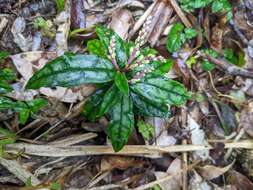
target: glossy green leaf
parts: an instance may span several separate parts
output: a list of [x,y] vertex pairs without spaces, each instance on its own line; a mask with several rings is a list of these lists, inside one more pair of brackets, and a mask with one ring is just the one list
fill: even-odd
[[87,50],[88,48],[89,53],[96,55],[103,58],[107,58],[107,51],[102,44],[100,40],[96,39],[88,41],[87,46]]
[[12,91],[13,90],[11,86],[5,81],[1,81],[0,79],[0,94],[4,94]]
[[216,13],[217,12],[226,12],[231,10],[231,8],[232,8],[230,3],[229,0],[215,0],[214,2],[213,0],[212,7],[212,12]]
[[96,27],[96,32],[100,40],[104,47],[104,49],[107,49],[107,55],[108,53],[108,47],[109,47],[112,36],[115,36],[116,41],[115,46],[116,59],[117,63],[118,64],[120,68],[124,68],[125,64],[126,64],[128,59],[126,51],[125,43],[115,32],[108,28],[104,27],[100,25]]
[[29,81],[26,87],[28,89],[37,89],[41,87],[53,87],[58,86],[67,87],[90,83],[103,83],[108,82],[113,80],[116,72],[112,64],[107,60],[98,57],[94,55],[77,55],[69,53],[59,57],[45,65],[41,70],[37,71]]
[[106,92],[107,88],[99,88],[101,89],[97,89],[90,97],[89,99],[85,104],[82,113],[87,119],[93,122],[97,120],[96,119],[100,117],[100,115],[99,113],[101,108],[100,107],[103,100],[104,95]]
[[14,80],[15,79],[15,75],[13,71],[11,69],[7,68],[0,70],[0,80],[7,80],[5,81]]
[[204,71],[213,71],[211,70],[215,69],[215,64],[212,63],[207,60],[203,60],[201,63],[201,66]]
[[10,99],[6,97],[1,97],[0,95],[0,110],[9,109],[13,109],[11,108],[15,107],[15,102],[14,102]]
[[128,81],[124,73],[118,72],[117,73],[115,77],[115,83],[119,90],[123,93],[127,95],[129,94],[129,90]]
[[47,104],[48,106],[48,101],[46,99],[40,98],[38,98],[33,100],[27,101],[26,102],[26,103],[30,111],[30,112],[34,113],[38,112],[41,108],[46,106]]
[[60,12],[64,10],[65,6],[65,0],[54,0],[56,1],[57,11]]
[[167,118],[171,115],[170,114],[169,106],[165,104],[159,104],[156,102],[146,98],[140,95],[138,95],[133,92],[131,92],[131,97],[133,101],[133,103],[135,107],[134,111],[139,115],[143,116],[156,117]]
[[172,53],[180,49],[182,45],[184,40],[183,41],[183,36],[182,36],[184,28],[184,26],[180,23],[176,23],[171,29],[167,39],[167,45],[166,43],[167,50],[171,53]]
[[224,49],[223,52],[225,58],[231,63],[235,65],[240,67],[244,66],[246,62],[245,61],[245,53],[243,52],[238,52],[237,54],[232,50],[234,49]]
[[115,85],[112,85],[110,89],[106,92],[103,98],[103,101],[102,101],[99,113],[100,117],[101,116],[108,112],[120,99],[122,95],[121,94],[118,89]]
[[5,51],[0,51],[0,60],[7,58],[10,54],[9,52]]
[[116,152],[120,151],[128,141],[128,137],[129,137],[134,127],[134,120],[133,107],[131,99],[128,95],[125,95],[121,96],[120,101],[115,105],[111,111],[111,120],[109,124],[107,132],[112,144],[113,148]]
[[155,77],[153,78],[145,78],[143,81],[137,82],[130,86],[131,90],[137,94],[142,96],[151,101],[155,102],[159,104],[165,104],[174,105],[178,106],[184,104],[187,100],[191,98],[191,96],[189,92],[187,92],[187,89],[180,83],[176,81],[168,79],[164,77]]
[[141,120],[140,119],[137,123],[138,130],[141,134],[145,140],[150,140],[153,136],[154,138],[155,133],[155,129],[154,126]]
[[187,39],[191,39],[197,36],[197,31],[195,29],[189,28],[187,28],[184,30],[185,36]]

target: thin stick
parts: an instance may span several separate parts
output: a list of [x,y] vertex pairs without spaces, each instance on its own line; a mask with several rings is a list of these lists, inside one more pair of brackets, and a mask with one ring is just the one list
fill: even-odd
[[192,25],[188,19],[185,15],[183,11],[181,9],[176,0],[170,0],[170,3],[177,14],[186,27],[191,28],[192,26]]
[[240,76],[249,78],[253,78],[253,72],[249,71],[248,70],[239,68],[230,64],[225,60],[215,58],[209,55],[201,53],[199,53],[200,56],[207,59],[217,65],[218,68],[223,71],[228,73],[228,74],[236,76]]

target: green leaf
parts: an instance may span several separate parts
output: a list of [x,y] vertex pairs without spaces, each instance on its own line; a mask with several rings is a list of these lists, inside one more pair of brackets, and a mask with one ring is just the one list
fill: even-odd
[[17,139],[16,134],[11,131],[8,130],[3,128],[0,128],[0,146],[5,146],[3,145],[11,144],[15,143],[16,139]]
[[33,100],[27,101],[26,102],[27,105],[30,110],[30,112],[34,113],[38,112],[41,108],[47,105],[48,105],[48,101],[45,99],[41,98],[38,98]]
[[29,179],[28,177],[25,183],[25,187],[33,187],[32,183],[32,179],[30,175]]
[[195,29],[189,28],[187,28],[184,30],[185,36],[187,39],[191,39],[197,36],[197,31]]
[[11,86],[5,81],[1,81],[0,79],[0,94],[4,94],[12,91],[13,90]]
[[232,50],[234,49],[228,49],[230,48],[226,49],[223,50],[224,56],[229,62],[237,66],[241,67],[245,65],[245,63],[246,63],[244,58],[245,56],[244,52],[238,52],[237,56],[236,53]]
[[4,97],[0,97],[0,110],[9,109],[13,109],[11,108],[15,107],[15,101],[14,103],[11,99]]
[[41,87],[53,87],[57,86],[68,87],[75,86],[83,84],[92,83],[105,83],[113,80],[115,76],[116,72],[112,64],[107,60],[98,57],[94,55],[77,55],[69,53],[55,59],[47,64],[40,70],[35,73],[26,86],[27,89],[37,89]]
[[182,33],[183,35],[184,26],[180,23],[176,23],[171,29],[167,39],[167,45],[166,43],[167,50],[171,53],[172,53],[180,49],[183,44],[183,38]]
[[127,95],[129,94],[129,90],[128,81],[124,73],[118,72],[117,73],[115,77],[115,83],[119,90],[123,93]]
[[225,12],[230,11],[232,7],[231,6],[230,2],[227,0],[215,0],[214,2],[213,0],[212,7],[212,12],[214,13],[221,12]]
[[215,69],[215,64],[212,63],[207,60],[203,60],[201,63],[201,66],[203,70],[207,72],[208,71],[213,71],[211,70]]
[[99,111],[100,113],[100,105],[103,100],[104,95],[106,92],[107,88],[99,88],[101,89],[97,89],[90,97],[89,99],[85,104],[82,113],[87,119],[93,122],[95,122],[97,118],[101,117],[100,116]]
[[100,40],[96,39],[88,41],[87,46],[87,50],[88,48],[89,53],[96,55],[103,58],[107,58],[107,50],[105,49],[104,48]]
[[144,97],[150,101],[155,102],[159,104],[165,104],[174,105],[178,106],[184,104],[187,100],[191,98],[191,95],[183,85],[177,81],[171,80],[161,76],[162,77],[146,78],[142,81],[134,83],[130,87],[132,91],[141,96]]
[[121,95],[118,89],[115,85],[112,85],[110,89],[106,92],[103,98],[103,101],[100,108],[99,115],[101,116],[108,112],[120,99]]
[[126,64],[128,59],[126,51],[125,43],[124,42],[115,32],[108,28],[104,27],[100,25],[96,27],[96,32],[100,40],[104,47],[102,48],[107,49],[107,55],[108,53],[108,47],[109,47],[112,36],[115,36],[116,41],[115,48],[116,58],[117,64],[118,64],[120,68],[124,68]]
[[25,124],[29,117],[30,113],[30,111],[26,103],[19,101],[18,100],[15,104],[15,107],[14,105],[13,110],[19,114],[19,121],[21,124]]
[[7,58],[10,54],[9,52],[5,51],[0,51],[0,60]]
[[113,147],[114,151],[118,152],[122,149],[125,144],[127,144],[129,135],[130,135],[134,127],[134,120],[133,107],[131,99],[128,95],[125,95],[121,96],[120,101],[115,105],[111,111],[111,120],[109,124],[108,129],[107,131]]
[[170,114],[169,106],[165,104],[159,104],[144,97],[140,95],[138,95],[133,92],[131,92],[131,97],[133,101],[133,105],[137,108],[133,110],[139,115],[143,116],[156,117],[167,118],[171,115]]
[[155,130],[153,125],[146,123],[143,121],[141,120],[137,122],[137,126],[139,131],[145,140],[150,140],[155,134]]
[[13,80],[15,79],[15,75],[13,71],[11,69],[7,68],[0,70],[0,80],[4,80],[8,81]]
[[187,12],[191,12],[195,10],[193,9],[202,8],[207,6],[214,0],[179,0],[180,4],[180,5],[184,11],[185,10]]
[[64,10],[65,6],[65,0],[56,0],[57,11],[58,13]]
[[51,190],[61,190],[62,188],[61,189],[61,184],[57,182],[53,182],[52,184],[51,182],[50,189]]

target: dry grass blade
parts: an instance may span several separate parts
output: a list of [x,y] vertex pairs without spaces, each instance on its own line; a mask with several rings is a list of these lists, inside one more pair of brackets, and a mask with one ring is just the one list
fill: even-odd
[[[59,146],[58,147],[50,145],[37,145],[21,143],[17,143],[15,144],[11,144],[6,146],[6,152],[12,151],[16,151],[25,150],[26,154],[39,156],[58,157],[80,156],[83,155],[107,155],[105,154],[114,155],[151,155],[161,153],[183,152],[187,152],[201,150],[213,149],[213,147],[209,145],[182,145],[166,146],[134,145],[133,146],[129,145],[124,147],[119,153],[115,153],[112,148],[113,147],[107,146],[71,146],[67,147]],[[225,148],[234,148],[253,149],[253,140],[248,140],[246,141],[235,142],[229,143],[225,143]]]
[[85,133],[87,134],[75,135],[71,136],[66,138],[65,139],[52,142],[48,143],[51,145],[56,146],[68,146],[82,142],[93,138],[97,137],[97,134],[95,133]]
[[0,164],[6,168],[8,170],[20,180],[25,183],[30,177],[32,185],[37,185],[41,183],[39,179],[37,179],[34,175],[24,168],[15,160],[7,160],[3,158],[0,157]]

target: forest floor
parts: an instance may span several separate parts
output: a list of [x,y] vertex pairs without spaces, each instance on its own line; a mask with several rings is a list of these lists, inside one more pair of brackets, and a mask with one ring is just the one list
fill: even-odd
[[[145,189],[160,190],[253,190],[253,1],[247,0],[110,0],[0,0],[0,190],[32,189],[67,190]],[[134,127],[123,149],[113,142],[122,142],[108,128],[112,115],[106,114],[100,115],[94,110],[99,103],[99,99],[93,98],[100,86],[83,82],[78,85],[67,87],[49,85],[36,89],[25,89],[29,79],[49,62],[60,56],[68,63],[72,55],[62,54],[69,52],[80,54],[94,53],[102,56],[101,46],[95,47],[99,34],[95,31],[98,24],[111,29],[126,42],[142,40],[140,52],[149,46],[147,57],[152,59],[156,56],[156,61],[166,60],[171,65],[159,73],[166,81],[171,80],[179,81],[170,90],[177,94],[171,94],[165,102],[173,102],[165,110],[166,118],[157,117],[164,114],[164,105],[154,103],[142,109],[145,114],[139,114],[140,107],[133,107],[134,119]],[[151,89],[147,90],[143,86],[142,93],[153,94],[148,90],[154,90],[155,103],[163,91]],[[120,132],[125,131],[128,120],[119,124]],[[59,84],[60,77],[51,79],[51,83]],[[73,75],[69,74],[60,79],[65,81]],[[124,84],[119,84],[118,89],[124,91]],[[39,84],[35,78],[30,86]],[[179,86],[187,90],[182,95]],[[115,48],[110,40],[109,50]],[[133,79],[128,84],[134,86]],[[181,101],[180,96],[188,97]],[[48,83],[45,78],[41,83]],[[89,105],[95,106],[88,110]],[[97,78],[104,74],[97,74]],[[116,42],[116,54],[118,46]]]

